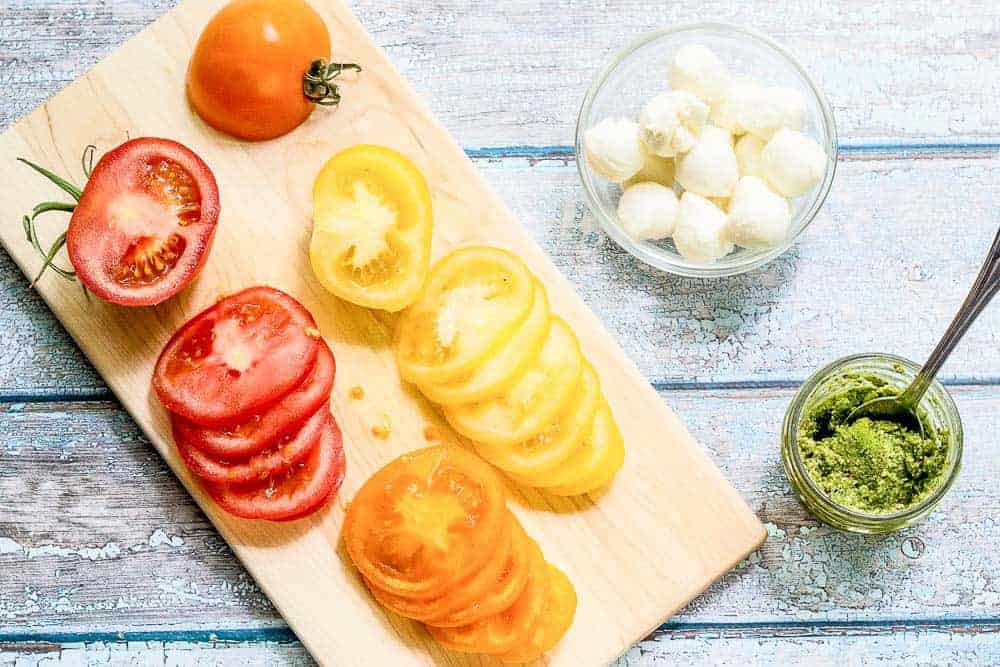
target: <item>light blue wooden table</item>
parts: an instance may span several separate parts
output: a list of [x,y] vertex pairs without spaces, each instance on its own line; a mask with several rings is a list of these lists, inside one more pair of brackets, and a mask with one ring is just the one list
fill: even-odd
[[[960,479],[937,513],[920,526],[897,535],[873,538],[845,535],[817,524],[792,497],[779,464],[778,429],[795,387],[816,367],[841,355],[866,350],[892,350],[919,360],[930,350],[968,288],[1000,220],[1000,5],[984,2],[706,0],[695,4],[653,0],[464,2],[460,0],[354,0],[358,15],[663,395],[681,415],[770,530],[766,545],[623,659],[623,664],[1000,664],[1000,305],[983,317],[943,372],[966,420],[966,464]],[[308,664],[309,657],[10,261],[0,251],[0,665],[75,664]],[[570,146],[578,105],[596,67],[633,37],[656,27],[697,20],[742,22],[773,35],[795,52],[826,89],[840,125],[842,151],[837,180],[824,211],[795,249],[761,271],[722,282],[699,282],[660,275],[635,263],[599,232],[582,199]],[[9,125],[174,4],[175,0],[0,0],[0,126]]]

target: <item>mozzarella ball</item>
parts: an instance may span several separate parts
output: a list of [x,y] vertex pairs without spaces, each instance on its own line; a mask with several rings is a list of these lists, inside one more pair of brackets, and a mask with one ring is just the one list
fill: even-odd
[[707,124],[703,129],[698,142],[691,150],[677,158],[676,180],[684,189],[706,197],[730,197],[740,175],[731,136],[728,131]]
[[[797,197],[803,195],[823,179],[827,166],[827,156],[823,148],[814,140],[798,131],[782,129],[768,142],[761,153],[762,167],[765,179],[774,190],[785,197]],[[678,181],[681,173],[678,169]]]
[[722,100],[730,84],[731,78],[727,66],[710,50],[699,43],[682,46],[676,53],[671,66],[669,78],[671,87],[675,90],[685,90],[708,102],[714,102]]
[[640,115],[639,122],[642,139],[648,151],[662,157],[671,157],[691,149],[697,141],[702,128],[708,120],[709,107],[688,91],[672,91],[657,95],[645,105]]
[[584,151],[589,164],[596,173],[613,182],[620,183],[634,176],[643,166],[645,159],[645,151],[641,142],[638,124],[625,118],[608,118],[587,130],[584,136]]
[[747,106],[741,109],[739,121],[746,131],[754,134],[767,142],[779,129],[786,128],[800,131],[804,125],[806,114],[806,101],[799,92],[791,88],[776,86],[764,88],[752,96]]
[[626,189],[620,199],[617,211],[619,223],[629,236],[638,241],[665,239],[673,233],[678,213],[679,204],[676,194],[671,188],[652,182],[642,182],[634,185]]
[[776,246],[786,239],[791,221],[791,208],[788,200],[774,192],[762,179],[754,176],[743,176],[737,185],[729,207],[729,223],[734,242],[741,247],[749,249],[768,249]]
[[733,80],[724,97],[712,106],[710,119],[713,124],[728,130],[735,135],[743,135],[746,131],[739,119],[746,115],[748,107],[761,95],[763,88],[759,82],[749,77],[738,77]]
[[685,192],[681,197],[678,217],[673,234],[673,241],[679,253],[686,259],[696,262],[708,263],[726,256],[735,248],[730,234],[727,215],[709,200],[692,192]]
[[648,182],[653,182],[669,187],[673,185],[675,178],[675,163],[673,159],[669,158],[664,158],[647,152],[643,166],[638,173],[623,183],[623,187],[627,188],[637,183]]
[[757,136],[750,134],[745,134],[735,144],[735,150],[739,171],[741,176],[752,176],[763,177],[763,170],[761,158],[761,153],[766,143]]

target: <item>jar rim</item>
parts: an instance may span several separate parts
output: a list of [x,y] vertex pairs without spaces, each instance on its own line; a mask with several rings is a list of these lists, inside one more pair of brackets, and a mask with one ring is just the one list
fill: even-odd
[[800,481],[807,486],[810,493],[830,510],[848,520],[862,525],[871,526],[900,523],[902,527],[921,517],[935,507],[948,492],[959,474],[962,462],[964,434],[960,414],[948,390],[936,379],[931,385],[928,395],[932,392],[944,399],[942,406],[923,406],[944,413],[955,424],[950,424],[948,443],[949,447],[948,468],[944,474],[942,483],[932,493],[915,505],[892,513],[868,513],[847,506],[832,499],[814,480],[803,463],[797,440],[798,425],[807,400],[823,382],[852,366],[866,362],[878,362],[902,365],[909,374],[916,375],[920,366],[909,359],[889,353],[862,353],[841,358],[823,367],[812,374],[800,388],[793,399],[786,416],[782,437],[787,440],[790,457],[799,474],[789,479],[796,488]]

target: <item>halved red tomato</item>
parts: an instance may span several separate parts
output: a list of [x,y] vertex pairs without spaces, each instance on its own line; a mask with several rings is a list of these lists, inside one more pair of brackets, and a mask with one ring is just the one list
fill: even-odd
[[320,337],[312,316],[297,300],[282,292],[268,287],[254,287],[222,300],[195,317],[178,330],[164,348],[154,370],[153,385],[161,401],[169,410],[203,426],[220,426],[242,420],[274,404],[300,385],[312,369],[320,346]]
[[270,448],[255,455],[246,461],[234,462],[216,460],[202,452],[185,440],[182,434],[175,428],[175,442],[181,456],[191,471],[203,480],[214,483],[241,484],[263,484],[274,478],[280,478],[287,470],[307,457],[317,445],[326,422],[331,417],[326,410],[319,410],[303,424],[297,432],[284,437],[278,441]]
[[276,521],[290,521],[302,518],[316,511],[336,493],[342,483],[346,469],[346,461],[343,449],[341,431],[332,416],[325,415],[326,419],[319,441],[305,460],[293,466],[281,477],[272,480],[266,485],[251,487],[224,484],[218,485],[206,484],[206,490],[221,508],[233,515],[248,519],[258,519]]
[[75,209],[66,236],[69,258],[81,282],[101,299],[125,306],[145,306],[159,304],[184,289],[201,269],[213,242],[220,206],[217,183],[209,167],[193,152],[177,142],[155,138],[140,138],[126,142],[103,156],[94,169]]
[[238,461],[252,457],[272,446],[277,440],[301,427],[305,421],[328,401],[334,384],[336,367],[334,355],[325,344],[321,344],[314,367],[303,383],[272,406],[242,421],[219,428],[202,427],[176,415],[172,416],[175,435],[208,456],[227,461]]

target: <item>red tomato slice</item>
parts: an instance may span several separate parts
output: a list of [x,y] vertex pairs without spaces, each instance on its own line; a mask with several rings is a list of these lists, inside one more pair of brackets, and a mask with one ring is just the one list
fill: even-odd
[[236,463],[212,458],[185,441],[181,433],[174,431],[176,445],[181,456],[191,471],[205,481],[217,483],[265,485],[270,480],[282,476],[284,472],[307,457],[317,445],[324,426],[330,414],[325,410],[319,410],[301,426],[298,432],[284,437],[270,448],[255,455],[246,461]]
[[321,344],[314,367],[302,384],[266,410],[240,422],[215,429],[200,426],[173,414],[174,435],[210,457],[228,461],[244,460],[262,452],[283,436],[293,432],[328,401],[334,384],[336,364],[333,354],[325,344]]
[[66,238],[69,258],[83,284],[101,299],[125,306],[145,306],[159,304],[184,289],[194,278],[204,264],[213,241],[220,210],[218,187],[211,170],[196,154],[177,142],[154,138],[139,138],[125,143],[104,155],[93,171],[71,219]]
[[308,457],[288,470],[283,478],[274,480],[269,484],[253,488],[242,487],[234,485],[205,485],[208,492],[222,509],[238,517],[276,521],[290,521],[303,518],[319,509],[340,488],[346,469],[346,462],[342,445],[342,436],[336,421],[330,416],[323,427],[319,442]]
[[197,424],[215,427],[242,420],[273,405],[302,383],[313,367],[321,341],[312,316],[298,301],[283,292],[267,287],[254,287],[222,300],[195,317],[178,330],[164,348],[154,370],[153,385],[161,401],[168,409]]

